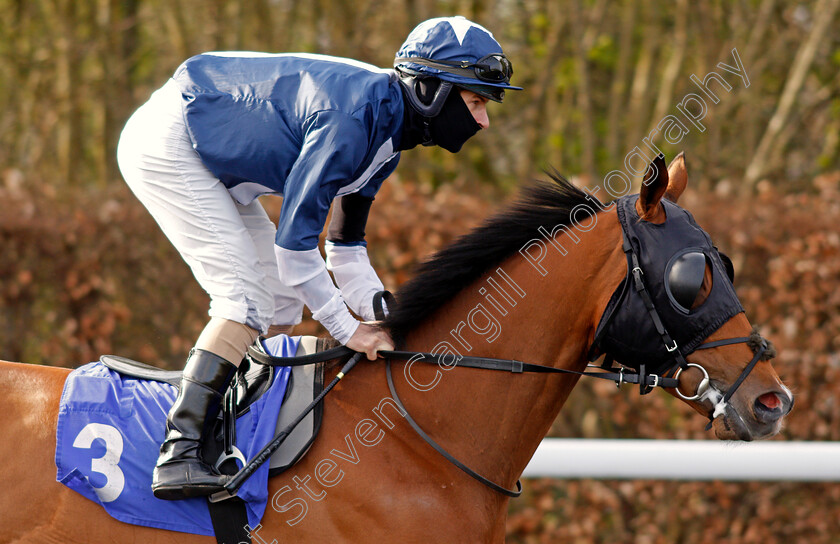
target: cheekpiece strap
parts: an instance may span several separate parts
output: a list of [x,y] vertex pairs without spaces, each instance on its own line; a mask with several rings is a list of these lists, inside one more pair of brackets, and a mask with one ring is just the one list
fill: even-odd
[[678,348],[676,341],[671,338],[662,321],[645,286],[643,278],[644,274],[639,263],[638,257],[633,249],[626,232],[623,232],[624,236],[623,241],[623,250],[629,256],[632,267],[630,273],[633,278],[635,288],[642,300],[652,320],[657,331],[662,338],[666,350],[671,353],[680,368],[684,368],[688,365]]

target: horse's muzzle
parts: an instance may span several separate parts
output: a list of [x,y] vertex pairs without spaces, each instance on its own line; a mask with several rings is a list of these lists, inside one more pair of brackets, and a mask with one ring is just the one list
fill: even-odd
[[785,388],[767,392],[752,399],[741,399],[727,405],[724,415],[716,419],[713,423],[716,435],[719,439],[749,441],[770,437],[776,434],[780,431],[784,417],[791,411],[794,403],[793,395]]

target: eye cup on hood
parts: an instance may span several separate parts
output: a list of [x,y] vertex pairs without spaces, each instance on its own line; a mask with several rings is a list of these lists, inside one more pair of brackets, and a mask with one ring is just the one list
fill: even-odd
[[672,257],[666,267],[665,276],[665,289],[670,300],[682,313],[689,313],[702,287],[708,260],[704,253],[696,249],[689,249]]

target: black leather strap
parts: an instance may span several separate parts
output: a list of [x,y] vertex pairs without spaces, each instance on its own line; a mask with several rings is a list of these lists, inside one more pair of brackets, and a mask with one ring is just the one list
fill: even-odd
[[[559,373],[586,376],[613,381],[617,383],[639,384],[648,387],[657,386],[671,388],[677,387],[678,380],[650,374],[643,378],[637,373],[626,372],[622,369],[609,369],[611,372],[582,372],[539,365],[514,360],[487,358],[468,356],[460,356],[455,366],[518,373]],[[354,352],[348,348],[341,346],[321,352],[299,357],[274,357],[251,345],[249,355],[261,364],[279,366],[295,366],[313,364],[346,357]],[[385,358],[414,361],[432,364],[439,364],[442,357],[425,352],[401,351],[383,351],[378,352]]]
[[726,403],[729,401],[736,391],[748,376],[762,357],[767,347],[766,341],[763,343],[755,353],[753,358],[748,365],[747,365],[738,378],[730,387],[724,395],[722,402]]
[[208,500],[208,507],[217,543],[222,544],[251,544],[252,540],[247,528],[248,524],[246,503],[237,496],[229,500],[215,503]]
[[[576,371],[522,362],[516,360],[498,359],[467,356],[461,356],[454,365],[458,367],[474,368],[515,373],[543,373],[568,374],[591,377],[613,381],[617,383],[640,384],[652,387],[658,386],[672,388],[678,386],[678,381],[672,378],[666,378],[650,374],[642,378],[638,373],[626,372],[622,369],[612,368],[597,372]],[[381,351],[380,354],[387,359],[396,359],[435,364],[440,364],[442,356],[437,356],[430,353],[405,351]]]
[[307,355],[286,357],[278,357],[270,355],[254,345],[248,347],[248,355],[260,364],[272,366],[302,366],[324,362],[336,359],[346,358],[354,353],[351,349],[344,346],[339,346],[323,351]]
[[509,497],[515,498],[520,496],[522,492],[522,487],[521,482],[517,479],[516,486],[516,490],[511,490],[501,486],[477,473],[465,465],[449,453],[429,436],[416,422],[407,411],[395,389],[391,371],[391,362],[389,358],[386,364],[386,373],[388,385],[393,399],[410,425],[420,437],[442,455],[446,459],[468,475],[492,489]]
[[386,308],[390,306],[393,308],[396,304],[396,300],[393,294],[390,291],[384,290],[375,293],[372,302],[375,319],[381,321],[387,317],[386,312]]
[[[761,343],[755,351],[754,356],[750,362],[744,369],[736,380],[725,393],[722,399],[718,404],[726,405],[740,386],[749,375],[757,364],[762,358],[768,347],[767,341],[761,338]],[[747,337],[745,338],[738,338],[711,342],[700,347],[720,347],[718,346],[738,343],[745,343],[751,339]],[[714,408],[712,412],[709,416],[709,422],[705,429],[707,431],[711,429],[714,421]]]
[[651,318],[658,333],[662,338],[664,344],[668,352],[673,354],[676,365],[683,369],[687,366],[687,362],[681,353],[677,344],[670,336],[664,325],[644,284],[643,277],[644,273],[641,268],[638,257],[633,249],[626,232],[623,232],[623,249],[630,257],[632,265],[630,273],[633,278],[635,288],[642,300]]
[[707,349],[712,348],[741,343],[747,343],[750,341],[750,337],[736,337],[738,338],[733,338],[713,341],[702,344],[696,348],[696,350]]

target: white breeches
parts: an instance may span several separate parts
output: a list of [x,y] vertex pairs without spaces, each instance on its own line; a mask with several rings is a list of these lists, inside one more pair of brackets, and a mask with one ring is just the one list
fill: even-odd
[[191,269],[196,279],[211,298],[209,315],[243,323],[263,334],[271,324],[285,325],[296,324],[301,320],[303,303],[296,298],[293,291],[280,282],[274,248],[275,227],[258,201],[243,206],[233,199],[225,186],[206,168],[193,148],[184,121],[181,93],[171,80],[132,115],[121,134],[118,149],[118,165],[131,190],[148,210]]

